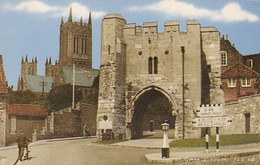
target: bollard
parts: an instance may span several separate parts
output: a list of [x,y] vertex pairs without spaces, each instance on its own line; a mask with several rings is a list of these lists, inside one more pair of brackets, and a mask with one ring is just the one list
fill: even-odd
[[150,120],[150,132],[153,132],[154,130],[154,120]]
[[170,157],[170,153],[168,140],[168,136],[167,132],[169,129],[169,125],[168,123],[164,123],[160,125],[162,125],[162,130],[164,131],[163,138],[162,154],[162,158],[168,158]]
[[37,131],[38,130],[34,129],[34,133],[32,135],[32,142],[36,142],[37,140]]

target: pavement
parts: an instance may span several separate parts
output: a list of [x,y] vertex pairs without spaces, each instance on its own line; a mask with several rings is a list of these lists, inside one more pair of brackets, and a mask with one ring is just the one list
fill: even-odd
[[[260,163],[260,143],[254,143],[252,144],[239,145],[225,146],[220,146],[218,154],[213,147],[209,148],[209,152],[207,154],[204,147],[180,148],[170,148],[170,158],[162,158],[161,153],[156,153],[148,154],[144,155],[146,159],[149,164],[164,164],[180,162],[192,162],[197,161],[195,162],[219,161],[228,159],[232,158],[234,160],[239,160],[243,157],[253,155],[257,155],[250,159],[254,162]],[[122,142],[111,144],[109,145],[113,146],[133,148],[161,149],[162,143],[162,139],[136,139],[138,140],[133,140]],[[43,145],[44,142],[53,141],[71,140],[76,139],[82,139],[82,137],[77,138],[69,138],[44,140],[35,142],[29,145]],[[14,146],[0,147],[0,153],[6,152],[17,148],[17,145],[12,145]],[[6,165],[7,160],[0,154],[0,165]],[[95,138],[92,138],[93,143],[95,140]],[[170,143],[173,139],[169,139]],[[14,158],[10,157],[15,161],[15,156]]]
[[[217,154],[215,147],[209,148],[208,153],[206,153],[206,149],[203,147],[180,148],[170,148],[170,158],[162,158],[162,154],[160,153],[147,154],[145,157],[148,163],[162,164],[166,164],[178,162],[212,162],[225,161],[229,159],[233,159],[234,161],[238,161],[245,160],[242,158],[253,155],[257,155],[254,157],[250,157],[247,161],[253,163],[260,164],[260,143],[252,143],[254,144],[235,145],[225,146],[221,146]],[[113,146],[147,148],[156,149],[161,149],[162,145],[162,139],[139,139],[137,140],[133,140],[112,144]],[[172,140],[174,139],[169,139],[169,144]]]

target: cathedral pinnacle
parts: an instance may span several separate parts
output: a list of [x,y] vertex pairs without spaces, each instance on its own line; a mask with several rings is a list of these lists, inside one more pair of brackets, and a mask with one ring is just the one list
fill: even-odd
[[24,63],[24,59],[22,55],[22,63]]
[[70,10],[68,22],[72,22],[72,8],[71,6]]
[[61,19],[61,24],[65,23],[64,22],[63,16]]
[[28,57],[26,53],[26,57],[25,62],[28,62]]
[[89,17],[88,24],[91,25],[92,25],[92,23],[91,12],[89,12]]
[[83,21],[82,18],[81,16],[80,23],[84,22]]

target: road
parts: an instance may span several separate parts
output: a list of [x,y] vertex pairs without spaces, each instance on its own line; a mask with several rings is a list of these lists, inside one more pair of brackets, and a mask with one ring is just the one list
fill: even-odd
[[[147,165],[144,155],[150,153],[160,152],[160,149],[154,149],[134,148],[105,145],[94,143],[95,139],[78,139],[74,140],[48,141],[38,142],[30,146],[30,158],[32,159],[17,163],[17,165],[21,164],[24,165],[60,165]],[[16,159],[18,150],[16,147],[13,147],[8,149],[0,151],[0,156],[6,157],[5,162],[2,159],[2,164],[10,165],[14,163]]]

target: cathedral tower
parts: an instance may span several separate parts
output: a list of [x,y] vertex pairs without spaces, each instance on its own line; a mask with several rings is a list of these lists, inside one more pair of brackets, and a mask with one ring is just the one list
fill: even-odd
[[71,7],[68,22],[64,23],[64,21],[62,17],[60,28],[60,46],[59,63],[62,65],[72,65],[74,61],[76,67],[90,69],[92,68],[92,26],[91,13],[89,14],[89,18],[88,23],[84,23],[81,18],[80,22],[73,22],[72,12],[72,8]]
[[25,61],[23,57],[22,56],[21,67],[21,77],[19,79],[18,86],[18,90],[23,90],[21,91],[27,90],[26,85],[26,78],[24,78],[28,75],[37,75],[37,58],[32,58],[32,62],[30,62],[28,61],[28,57],[26,54]]

